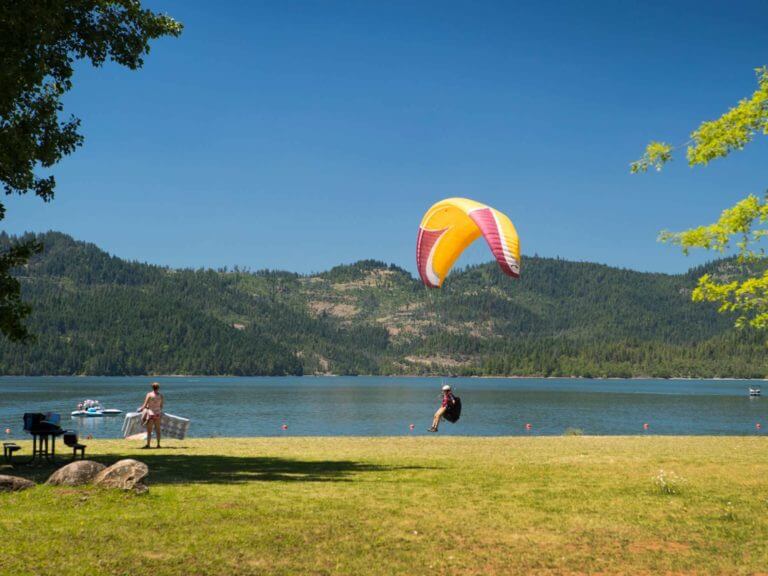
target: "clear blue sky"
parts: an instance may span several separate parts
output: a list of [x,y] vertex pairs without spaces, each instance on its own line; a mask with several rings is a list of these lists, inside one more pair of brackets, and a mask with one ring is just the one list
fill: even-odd
[[[143,70],[80,67],[65,109],[81,118],[86,144],[57,168],[57,199],[46,205],[33,196],[9,199],[5,227],[9,232],[59,230],[96,244],[121,257],[173,266],[242,266],[310,272],[365,258],[377,258],[414,270],[414,245],[420,216],[436,199],[461,195],[483,201],[507,213],[519,229],[524,253],[593,261],[643,270],[678,272],[711,256],[685,258],[676,249],[656,243],[657,232],[711,222],[721,209],[748,194],[768,189],[768,138],[708,168],[689,169],[682,156],[663,173],[631,177],[627,168],[652,138],[681,144],[701,120],[714,118],[756,88],[753,69],[768,62],[768,4],[764,0],[736,2],[357,2],[220,2],[152,0],[148,6],[165,11],[186,24],[182,38],[156,41]],[[483,245],[471,248],[461,265],[491,259]]]

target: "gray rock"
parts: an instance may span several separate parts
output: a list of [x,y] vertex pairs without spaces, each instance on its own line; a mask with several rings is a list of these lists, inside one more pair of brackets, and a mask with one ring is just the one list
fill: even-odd
[[90,482],[96,477],[98,473],[104,470],[106,466],[98,462],[87,460],[82,460],[73,462],[59,469],[52,474],[46,483],[50,485],[65,486],[78,486],[86,484]]
[[132,459],[125,459],[119,461],[98,473],[94,479],[94,484],[98,486],[109,488],[116,488],[126,490],[132,490],[138,493],[144,493],[149,489],[141,481],[148,475],[149,470],[147,465],[139,461]]
[[6,475],[0,475],[0,492],[7,492],[24,490],[35,486],[35,483],[26,479],[18,477]]

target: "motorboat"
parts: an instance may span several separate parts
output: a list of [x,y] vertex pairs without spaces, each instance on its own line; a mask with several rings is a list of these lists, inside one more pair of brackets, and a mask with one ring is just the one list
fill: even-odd
[[76,410],[71,412],[71,416],[76,417],[100,417],[104,416],[103,412],[94,408],[91,408],[86,410]]
[[77,410],[71,412],[71,416],[76,417],[100,417],[118,415],[122,413],[122,411],[117,409],[104,409],[99,400],[92,400],[88,399],[78,404]]
[[760,386],[750,386],[749,391],[749,396],[752,397],[756,397],[761,396],[761,390]]

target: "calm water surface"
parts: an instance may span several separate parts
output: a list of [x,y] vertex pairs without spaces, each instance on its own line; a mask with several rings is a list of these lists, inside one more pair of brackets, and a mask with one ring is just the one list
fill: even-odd
[[[669,435],[746,435],[768,433],[768,384],[765,398],[749,399],[747,381],[665,380],[501,379],[471,379],[453,378],[445,381],[453,385],[463,402],[462,419],[456,424],[443,423],[441,435],[561,435],[569,426],[594,435],[658,434]],[[440,378],[337,377],[319,378],[309,377],[255,378],[159,377],[168,412],[191,419],[191,437],[230,436],[333,435],[423,435],[439,402]],[[63,425],[98,438],[119,437],[123,417],[93,418],[71,418],[69,414],[84,398],[100,399],[105,407],[133,411],[141,404],[152,378],[58,377],[0,377],[0,437],[22,437],[22,414],[27,411],[60,411]],[[649,424],[648,432],[642,431],[645,422]],[[530,431],[525,430],[525,423],[533,425]],[[765,430],[756,429],[759,422]]]

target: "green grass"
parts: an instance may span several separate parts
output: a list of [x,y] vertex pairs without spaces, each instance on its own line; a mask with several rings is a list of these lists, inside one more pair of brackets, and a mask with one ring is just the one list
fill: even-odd
[[[88,452],[105,464],[132,455],[150,466],[150,492],[143,496],[89,488],[58,488],[43,486],[24,492],[0,495],[0,575],[42,575],[355,574],[660,574],[664,573],[751,574],[768,570],[768,448],[765,438],[704,437],[572,437],[542,438],[310,438],[185,440],[160,450],[143,451],[124,441],[89,441]],[[44,479],[50,470],[19,467],[11,473]]]

